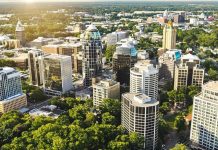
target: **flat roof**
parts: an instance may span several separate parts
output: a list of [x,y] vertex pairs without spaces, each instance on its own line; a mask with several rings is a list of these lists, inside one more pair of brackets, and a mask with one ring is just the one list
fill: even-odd
[[140,107],[147,107],[154,106],[159,104],[159,101],[155,100],[156,99],[151,98],[148,96],[144,94],[140,93],[126,93],[122,94],[122,96],[128,99],[132,105]]
[[209,82],[208,82],[205,84],[203,86],[204,89],[208,89],[209,90],[218,92],[218,81],[211,81]]

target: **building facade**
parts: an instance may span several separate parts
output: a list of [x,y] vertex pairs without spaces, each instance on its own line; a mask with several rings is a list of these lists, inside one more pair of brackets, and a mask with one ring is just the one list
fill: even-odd
[[94,25],[90,25],[86,30],[84,34],[83,41],[83,46],[82,51],[83,49],[83,62],[82,67],[84,86],[91,86],[92,84],[92,78],[96,77],[101,71],[102,67],[102,47],[101,38],[100,34],[98,30]]
[[190,139],[192,141],[193,147],[201,149],[210,150],[217,150],[218,148],[218,97],[218,82],[216,81],[212,81],[203,85],[202,90],[202,92],[198,95],[194,97],[192,119]]
[[42,46],[42,49],[44,53],[51,54],[57,54],[71,56],[72,58],[72,68],[74,73],[81,73],[82,75],[82,57],[80,56],[82,51],[82,47],[81,43],[70,43],[68,44],[51,45],[48,45]]
[[152,63],[148,60],[144,60],[146,61],[140,61],[136,63],[134,67],[130,69],[130,93],[142,93],[152,98],[157,99],[158,91],[158,76],[159,72],[157,67],[156,69]]
[[175,49],[176,47],[176,30],[177,29],[173,28],[173,24],[170,20],[167,25],[166,24],[163,30],[163,48],[166,52],[166,50]]
[[158,101],[147,96],[143,94],[130,93],[126,93],[122,95],[121,108],[121,124],[130,132],[134,132],[138,133],[144,137],[144,149],[149,150],[155,150],[157,145],[158,139],[158,125],[159,107],[159,103]]
[[73,89],[72,82],[72,66],[71,57],[69,56],[54,54],[49,54],[51,55],[46,55],[41,57],[40,60],[40,66],[42,79],[43,83],[43,87],[46,94],[49,95],[59,96],[68,92]]
[[109,98],[116,99],[120,99],[120,83],[112,80],[101,80],[101,81],[95,84],[93,84],[93,102],[94,106],[100,106],[104,99]]
[[134,65],[137,61],[137,51],[134,45],[131,41],[127,41],[124,43],[120,43],[120,45],[116,47],[116,50],[114,54],[113,53],[112,63],[113,67],[113,71],[117,74],[117,81],[121,83],[121,84],[126,83],[124,84],[129,84],[129,69],[134,66]]
[[200,60],[197,56],[190,54],[186,54],[181,57],[181,61],[180,63],[176,65],[175,70],[174,87],[175,90],[182,87],[186,87],[190,85],[194,85],[201,88],[202,85],[204,80],[204,70],[200,65]]
[[16,39],[20,41],[21,45],[24,46],[26,42],[25,39],[25,29],[20,20],[17,22],[15,33],[16,31]]
[[18,109],[27,105],[26,95],[22,93],[22,89],[20,73],[15,70],[15,69],[8,67],[3,67],[5,68],[0,68],[0,113],[5,113],[9,111]]
[[43,81],[42,83],[42,77],[41,79],[40,73],[39,62],[38,57],[43,55],[44,53],[40,50],[36,50],[38,49],[34,50],[28,51],[28,66],[30,77],[31,84],[34,85],[38,86],[42,85]]
[[180,62],[181,56],[181,50],[173,49],[174,50],[169,50],[167,51],[158,58],[160,68],[159,69],[160,73],[159,74],[159,78],[161,79],[170,80],[168,81],[173,81],[175,72],[175,68],[176,64],[178,64]]

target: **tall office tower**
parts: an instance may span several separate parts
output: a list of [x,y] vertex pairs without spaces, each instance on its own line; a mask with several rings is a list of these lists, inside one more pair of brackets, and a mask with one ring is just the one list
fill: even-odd
[[31,84],[34,85],[38,86],[42,85],[42,80],[40,76],[40,72],[39,63],[38,57],[43,55],[43,52],[40,50],[37,49],[35,50],[28,51],[28,65],[30,77]]
[[25,40],[25,29],[20,20],[17,22],[15,33],[16,31],[16,40],[17,38],[20,42],[22,46],[24,46],[26,41]]
[[68,92],[71,90],[72,90],[72,66],[71,57],[69,56],[54,54],[50,54],[52,55],[47,55],[40,57],[40,68],[42,73],[43,87],[46,94],[49,95],[59,96]]
[[140,61],[136,63],[134,67],[130,69],[130,93],[142,93],[152,98],[157,99],[158,89],[158,72],[159,72],[157,68],[155,68],[153,64],[151,64],[150,60],[143,60],[145,61]]
[[166,52],[166,50],[175,49],[176,47],[176,30],[177,29],[173,28],[173,24],[172,21],[169,21],[167,25],[166,24],[163,30],[163,48]]
[[176,65],[175,69],[174,84],[174,89],[176,90],[181,87],[186,87],[190,85],[196,85],[197,87],[201,87],[203,83],[204,77],[204,70],[200,65],[200,59],[195,55],[190,54],[186,54],[181,57],[181,61],[180,63]]
[[158,126],[159,106],[159,102],[155,99],[153,99],[143,94],[130,93],[126,93],[122,95],[121,108],[121,124],[130,132],[136,132],[143,136],[144,138],[144,149],[149,150],[155,150],[157,145],[158,139]]
[[207,83],[202,86],[202,92],[194,97],[192,119],[190,139],[192,142],[193,146],[197,149],[213,150],[217,150],[218,148],[218,81],[212,81]]
[[113,65],[113,70],[117,75],[117,80],[122,84],[124,83],[129,84],[129,69],[134,66],[134,65],[137,61],[137,51],[134,45],[131,41],[126,41],[125,43],[121,43],[121,45],[116,47],[116,50],[114,54],[113,55],[112,61]]
[[94,25],[90,25],[86,30],[84,34],[83,41],[83,66],[82,70],[83,74],[84,86],[91,86],[92,80],[92,78],[97,76],[97,74],[101,72],[102,66],[102,47],[101,38],[100,34],[98,30]]
[[22,89],[20,73],[15,70],[15,69],[8,67],[3,67],[5,68],[0,68],[0,113],[4,113],[8,112],[12,110],[18,109],[27,105],[26,95],[22,93]]
[[159,76],[160,79],[164,79],[169,81],[173,81],[174,77],[175,69],[176,64],[178,64],[181,58],[181,50],[174,49],[167,51],[158,58],[160,67],[159,71],[159,73],[160,71]]
[[102,101],[107,98],[118,99],[120,99],[120,83],[112,80],[101,80],[101,81],[95,84],[93,84],[93,102],[94,106],[98,106],[101,105]]

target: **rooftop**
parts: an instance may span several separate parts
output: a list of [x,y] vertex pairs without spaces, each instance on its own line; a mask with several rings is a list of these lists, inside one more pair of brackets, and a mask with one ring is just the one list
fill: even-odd
[[4,74],[16,71],[14,68],[9,67],[5,67],[1,68],[0,66],[0,74]]
[[51,54],[44,56],[44,58],[55,59],[61,59],[72,58],[70,56],[57,54]]
[[216,91],[218,94],[218,81],[209,81],[211,82],[207,82],[207,83],[203,85],[203,89],[211,90],[212,91]]
[[135,106],[144,107],[148,107],[153,106],[159,104],[159,102],[157,100],[153,99],[148,96],[144,94],[138,93],[126,93],[122,95],[124,96],[122,97],[124,97],[131,101],[130,103]]

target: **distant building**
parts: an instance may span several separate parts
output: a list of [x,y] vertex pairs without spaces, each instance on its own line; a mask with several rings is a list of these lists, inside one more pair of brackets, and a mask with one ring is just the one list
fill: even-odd
[[201,87],[203,83],[204,79],[204,70],[200,65],[200,60],[197,56],[190,54],[186,54],[181,57],[181,61],[180,63],[176,65],[175,69],[174,84],[174,89],[177,90],[177,89],[182,87],[186,87],[190,85],[196,85],[197,87]]
[[181,50],[176,49],[172,49],[167,51],[159,57],[159,63],[160,67],[159,71],[160,71],[159,75],[160,79],[164,78],[166,80],[173,81],[175,72],[175,68],[176,64],[178,64],[180,61],[181,57],[182,53],[181,55]]
[[50,95],[59,96],[68,92],[73,89],[72,82],[72,66],[71,57],[69,56],[54,54],[50,54],[52,55],[46,55],[39,58],[40,60],[40,67],[42,75],[43,85],[44,90],[47,95]]
[[177,29],[173,28],[173,24],[172,21],[169,21],[167,25],[166,24],[163,30],[163,48],[166,52],[166,50],[175,49],[176,47],[176,30]]
[[42,79],[40,75],[39,61],[38,59],[40,55],[41,57],[44,53],[40,50],[37,49],[35,50],[28,51],[28,65],[30,77],[30,81],[32,85],[34,85],[39,86],[43,84]]
[[101,38],[100,34],[98,30],[94,25],[90,25],[86,30],[84,34],[83,41],[83,49],[82,47],[83,53],[83,68],[82,70],[83,74],[84,86],[86,86],[87,87],[92,85],[92,78],[96,77],[101,71],[102,67],[102,47]]
[[74,73],[81,73],[82,75],[82,56],[80,56],[80,54],[82,51],[82,45],[79,43],[72,43],[67,44],[52,45],[48,45],[42,46],[42,49],[44,53],[51,54],[57,54],[71,56],[72,60],[72,68]]
[[159,72],[157,68],[156,69],[152,63],[148,60],[146,61],[140,61],[135,64],[133,68],[130,69],[130,93],[142,93],[147,95],[152,98],[157,99],[158,89],[158,74]]
[[16,39],[20,40],[22,46],[24,46],[26,42],[25,39],[25,29],[20,20],[17,22],[16,28],[15,32],[16,30]]
[[5,113],[14,110],[19,109],[27,105],[27,101],[26,96],[27,95],[23,94],[22,89],[20,73],[15,70],[15,69],[8,67],[3,67],[5,68],[0,68],[0,113]]
[[193,108],[192,122],[191,126],[190,139],[192,142],[193,146],[197,149],[213,150],[217,150],[218,148],[218,137],[217,139],[218,133],[218,114],[217,116],[218,110],[218,82],[216,81],[212,81],[203,85],[202,90],[202,92],[194,97]]
[[100,106],[103,101],[103,100],[107,98],[120,99],[120,83],[112,80],[101,80],[100,82],[93,84],[93,102],[94,106]]
[[138,133],[142,136],[144,137],[144,148],[142,149],[151,150],[156,150],[157,145],[158,141],[158,126],[159,106],[159,102],[155,99],[153,99],[143,94],[130,93],[126,93],[122,95],[121,108],[121,124],[126,128],[128,132],[134,132]]
[[123,39],[124,39],[128,38],[129,34],[127,31],[118,31],[120,32],[115,32],[107,34],[107,45],[116,45],[116,43]]
[[181,14],[177,14],[175,15],[174,16],[174,23],[184,23],[185,21],[185,15]]

